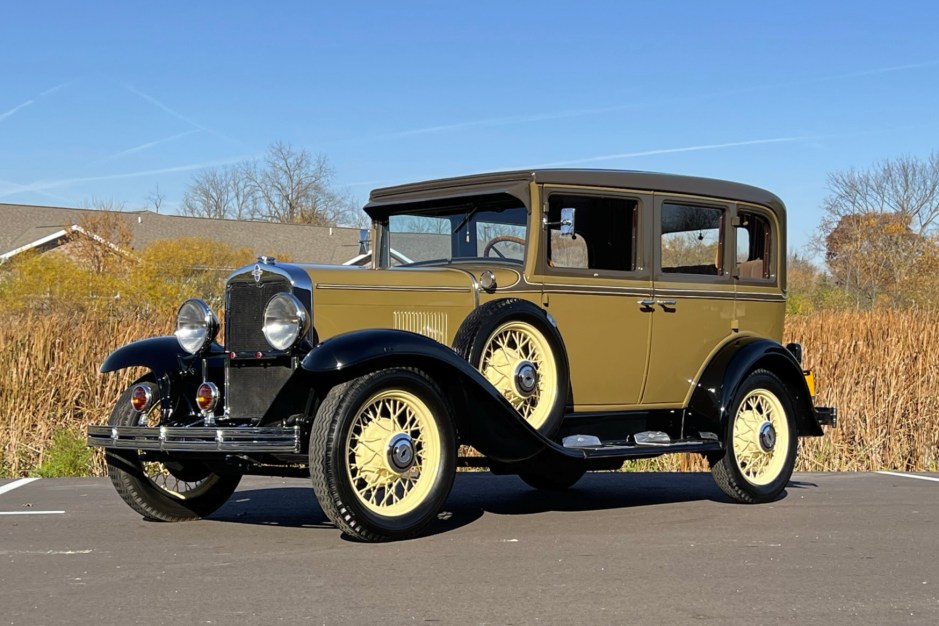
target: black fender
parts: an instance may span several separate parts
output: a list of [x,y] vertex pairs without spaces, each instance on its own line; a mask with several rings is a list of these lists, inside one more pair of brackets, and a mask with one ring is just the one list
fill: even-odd
[[779,343],[768,339],[747,336],[732,341],[721,348],[708,364],[697,383],[685,413],[685,436],[699,432],[714,432],[723,440],[726,432],[730,409],[735,403],[740,385],[750,372],[759,368],[769,370],[778,376],[790,389],[797,412],[795,418],[798,436],[819,436],[824,433],[816,419],[811,396],[800,364],[792,353]]
[[423,371],[440,385],[454,410],[454,417],[461,443],[472,445],[484,455],[498,462],[515,463],[543,455],[574,460],[585,458],[582,451],[566,449],[543,436],[533,429],[478,371],[449,347],[427,337],[406,331],[386,329],[371,329],[349,332],[326,340],[306,355],[294,377],[305,376],[311,384],[330,387],[368,372],[390,367],[415,367]]
[[[208,370],[219,370],[223,368],[224,349],[218,344],[214,342],[204,354],[192,355],[182,350],[175,336],[159,336],[135,341],[113,351],[100,366],[99,371],[103,373],[113,372],[131,367],[144,367],[151,371],[168,406],[176,406],[174,400],[183,397],[189,412],[193,412],[192,402],[196,389],[205,376],[210,376],[208,371],[203,374],[202,365],[204,359]],[[220,379],[221,374],[214,376]]]
[[100,372],[105,373],[138,366],[150,369],[158,379],[167,374],[172,374],[188,370],[195,357],[182,350],[175,336],[162,336],[138,340],[117,349],[110,354],[100,366]]

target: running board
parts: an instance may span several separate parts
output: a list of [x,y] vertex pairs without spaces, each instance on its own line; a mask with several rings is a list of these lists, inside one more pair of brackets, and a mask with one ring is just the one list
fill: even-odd
[[722,444],[715,438],[674,440],[665,443],[663,439],[656,437],[648,439],[646,443],[638,443],[634,440],[622,441],[601,441],[594,437],[574,436],[565,439],[565,449],[581,451],[588,458],[622,457],[624,458],[676,453],[694,453],[717,452],[723,450]]
[[156,428],[132,426],[88,426],[87,445],[98,447],[155,451],[257,453],[299,453],[301,448],[299,427],[223,427],[219,428],[193,427],[160,427]]

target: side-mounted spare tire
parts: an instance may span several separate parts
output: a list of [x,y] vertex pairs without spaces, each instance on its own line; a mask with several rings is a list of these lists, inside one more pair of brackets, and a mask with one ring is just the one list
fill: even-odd
[[508,298],[484,304],[470,314],[459,329],[452,347],[480,372],[513,406],[531,426],[547,437],[553,436],[560,427],[568,400],[570,383],[567,357],[560,333],[547,313],[531,302],[514,298]]

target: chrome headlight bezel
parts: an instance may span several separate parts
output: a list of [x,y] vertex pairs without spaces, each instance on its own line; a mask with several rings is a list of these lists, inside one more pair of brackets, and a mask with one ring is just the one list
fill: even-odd
[[272,348],[279,351],[286,351],[291,349],[307,334],[311,322],[309,313],[298,298],[291,293],[281,292],[272,297],[266,306],[264,311],[262,331],[265,339]]
[[192,298],[184,302],[180,307],[177,314],[176,329],[174,333],[181,348],[186,352],[193,355],[198,354],[208,347],[216,338],[220,325],[218,318],[209,306],[202,299]]

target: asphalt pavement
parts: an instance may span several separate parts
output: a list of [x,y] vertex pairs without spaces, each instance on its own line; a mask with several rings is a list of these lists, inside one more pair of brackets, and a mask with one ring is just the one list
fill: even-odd
[[119,499],[108,479],[0,480],[0,624],[555,624],[712,623],[939,624],[939,475],[841,474],[796,474],[781,500],[767,505],[733,505],[721,494],[708,474],[591,473],[568,492],[549,494],[532,490],[515,477],[460,473],[444,512],[423,538],[376,546],[347,540],[324,518],[307,480],[247,477],[231,500],[208,520],[177,524],[145,522]]

